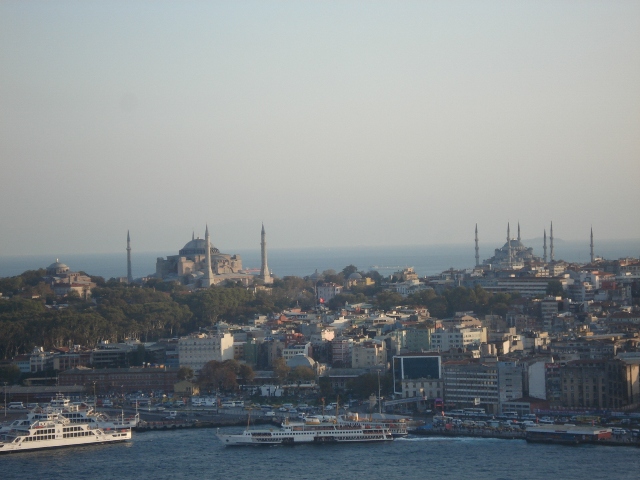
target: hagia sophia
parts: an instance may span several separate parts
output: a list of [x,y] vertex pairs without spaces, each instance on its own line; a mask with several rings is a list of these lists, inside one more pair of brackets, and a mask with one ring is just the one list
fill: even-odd
[[269,284],[273,282],[267,266],[266,237],[263,224],[261,235],[261,246],[262,262],[260,275],[258,276],[243,270],[241,256],[222,253],[217,248],[211,244],[208,226],[206,227],[204,240],[192,234],[192,239],[179,250],[178,255],[172,255],[165,258],[158,257],[156,263],[156,277],[166,281],[177,281],[184,285],[195,288],[200,287],[207,287],[226,281],[240,282],[246,286],[252,284],[257,277],[265,284]]

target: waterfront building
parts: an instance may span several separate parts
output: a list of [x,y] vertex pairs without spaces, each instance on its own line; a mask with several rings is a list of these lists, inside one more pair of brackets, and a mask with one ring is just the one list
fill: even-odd
[[522,369],[514,362],[490,362],[482,363],[475,361],[463,361],[449,361],[443,364],[443,370],[445,402],[448,406],[465,407],[482,406],[490,413],[501,413],[501,402],[513,400],[522,397]]
[[[394,385],[394,393],[404,397],[427,396],[430,398],[441,398],[442,386],[441,382],[442,378],[441,371],[442,357],[434,353],[426,353],[424,354],[415,354],[397,355],[392,358],[392,369]],[[434,396],[426,394],[424,388],[439,390],[438,394]]]
[[225,360],[230,360],[234,358],[234,342],[233,337],[230,333],[216,334],[209,334],[199,333],[184,337],[181,337],[178,341],[179,362],[181,367],[186,366],[190,367],[197,374],[206,363],[213,360],[221,362]]
[[178,369],[162,367],[154,368],[145,368],[141,367],[93,369],[78,367],[58,374],[58,384],[62,386],[84,386],[87,392],[93,393],[94,385],[96,394],[101,395],[109,393],[117,393],[121,394],[140,390],[144,392],[162,390],[166,392],[172,392],[177,380]]
[[615,409],[640,403],[640,385],[639,370],[640,360],[599,359],[579,360],[568,362],[559,368],[562,393],[561,399],[563,407],[598,408],[610,408]]
[[442,399],[442,393],[444,389],[444,383],[443,379],[438,379],[419,378],[415,379],[406,379],[401,381],[402,398],[412,398],[419,397],[432,402],[437,399]]

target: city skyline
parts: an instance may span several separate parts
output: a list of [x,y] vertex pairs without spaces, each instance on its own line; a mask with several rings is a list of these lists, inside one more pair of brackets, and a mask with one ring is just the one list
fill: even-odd
[[518,3],[492,1],[437,3],[312,3],[253,2],[194,4],[171,2],[5,2],[0,3],[0,49],[5,67],[0,73],[0,163],[4,181],[0,196],[0,255],[121,252],[125,231],[131,230],[133,251],[171,251],[185,243],[194,228],[208,223],[212,244],[226,250],[260,249],[259,229],[263,221],[269,233],[269,248],[468,244],[472,253],[476,223],[481,245],[502,245],[506,225],[521,222],[523,239],[541,238],[553,220],[556,241],[588,241],[592,227],[597,253],[598,241],[640,239],[640,222],[633,221],[640,194],[633,181],[640,176],[640,89],[640,5],[634,2]]

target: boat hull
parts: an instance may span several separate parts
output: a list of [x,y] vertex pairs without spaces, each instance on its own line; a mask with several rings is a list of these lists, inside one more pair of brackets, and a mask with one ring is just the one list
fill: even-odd
[[4,454],[62,448],[78,446],[95,445],[124,442],[131,439],[131,430],[111,433],[106,433],[94,436],[45,440],[34,442],[21,441],[17,443],[0,443],[0,454]]
[[344,430],[338,429],[332,430],[328,429],[319,431],[289,430],[264,430],[246,431],[241,434],[217,434],[218,439],[226,446],[271,445],[319,444],[376,442],[393,441],[393,436],[389,431],[384,429],[367,431],[365,430]]

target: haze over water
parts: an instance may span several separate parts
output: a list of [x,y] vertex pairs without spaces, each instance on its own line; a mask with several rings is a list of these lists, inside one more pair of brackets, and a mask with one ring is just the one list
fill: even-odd
[[[281,277],[290,275],[305,276],[312,274],[316,269],[320,272],[330,269],[338,271],[350,264],[356,265],[360,271],[378,270],[382,275],[388,275],[404,267],[414,267],[419,276],[434,275],[450,268],[458,269],[471,268],[475,265],[474,244],[462,245],[363,247],[276,249],[268,249],[268,264],[274,275]],[[59,259],[74,271],[81,271],[106,278],[126,276],[126,251],[121,253],[101,254],[74,254],[60,255]],[[26,255],[22,256],[0,256],[0,277],[13,276],[30,269],[45,268],[57,259],[47,255]],[[595,253],[608,259],[616,259],[628,256],[638,257],[640,253],[640,240],[616,241],[603,241],[596,244]],[[556,259],[571,262],[586,263],[589,259],[589,242],[576,242],[556,241],[555,248]],[[155,273],[156,257],[177,254],[177,250],[173,252],[140,252],[132,251],[132,270],[135,278]],[[256,249],[224,252],[242,255],[244,269],[260,269],[260,250]],[[542,241],[524,239],[523,244],[533,247],[536,255],[542,256]],[[502,245],[489,246],[481,244],[480,251],[481,261],[493,255],[493,249]]]

